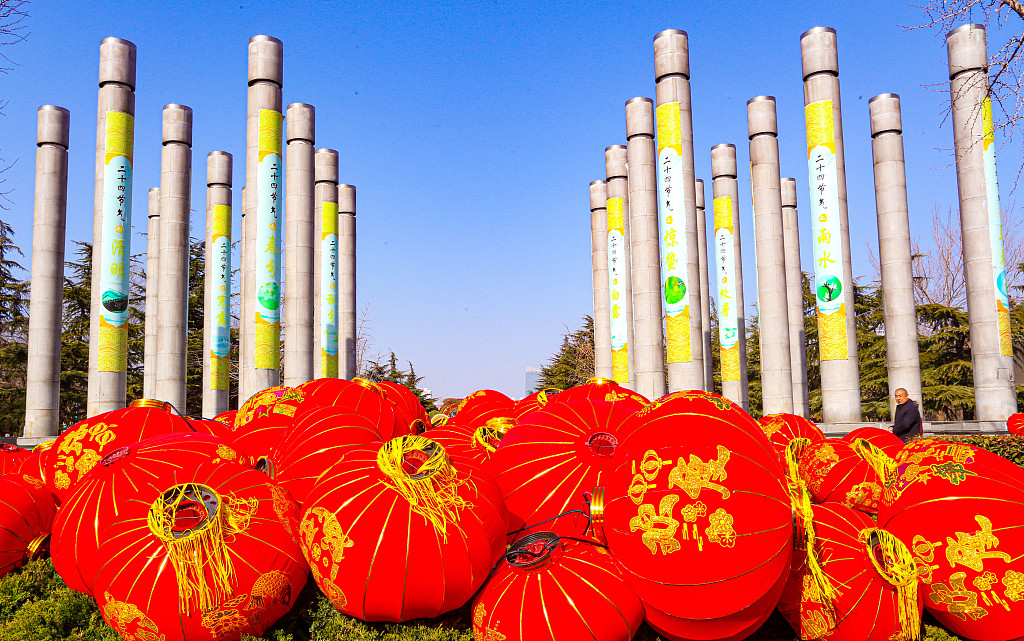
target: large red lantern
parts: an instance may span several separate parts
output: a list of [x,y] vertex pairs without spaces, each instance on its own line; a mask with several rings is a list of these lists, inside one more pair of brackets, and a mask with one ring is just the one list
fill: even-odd
[[207,434],[189,434],[178,433],[160,436],[109,451],[90,474],[74,487],[61,507],[53,524],[51,555],[55,569],[70,588],[93,596],[93,583],[103,561],[99,554],[104,534],[104,525],[117,521],[144,482],[173,479],[180,473],[205,463],[233,462],[244,468],[251,467],[249,459],[239,453],[224,441]]
[[385,399],[394,406],[397,419],[404,428],[402,432],[396,435],[424,433],[430,423],[430,419],[418,397],[406,386],[389,381],[383,381],[377,384],[385,391]]
[[801,475],[815,503],[837,502],[870,514],[877,513],[881,500],[882,480],[870,463],[853,444],[841,439],[830,438],[807,445],[800,456],[800,469]]
[[[796,553],[803,557],[793,563],[795,567],[779,604],[779,610],[802,639],[827,639],[831,641],[871,641],[875,639],[902,639],[906,641],[917,638],[921,620],[921,602],[915,565],[906,546],[891,534],[879,529],[867,515],[839,503],[826,503],[812,506],[814,535],[809,542],[811,550]],[[829,583],[825,588],[832,594],[822,595],[823,589],[812,572],[812,567]],[[816,555],[813,565],[807,561],[807,553]]]
[[793,542],[792,509],[786,481],[772,447],[756,422],[729,400],[707,392],[691,391],[667,395],[637,413],[616,454],[616,466],[603,489],[595,490],[591,509],[597,535],[605,537],[611,553],[625,580],[644,603],[648,621],[664,635],[677,639],[724,639],[743,633],[772,612],[789,571]]
[[95,582],[95,594],[103,618],[125,638],[149,638],[170,641],[206,641],[237,640],[243,635],[259,636],[289,609],[305,584],[308,570],[289,523],[296,522],[297,506],[284,491],[261,473],[232,462],[206,463],[171,476],[140,482],[140,490],[108,526],[99,556],[105,560]]
[[397,415],[394,403],[387,399],[388,392],[380,384],[360,378],[349,380],[333,378],[320,378],[303,383],[296,388],[304,394],[306,407],[317,406],[334,406],[344,408],[369,418],[376,424],[380,438],[386,440],[397,434],[407,433],[409,426]]
[[890,431],[875,427],[864,427],[854,430],[841,438],[845,441],[853,445],[858,439],[863,439],[881,450],[890,457],[895,457],[898,452],[904,446],[904,442]]
[[0,503],[0,576],[4,576],[31,559],[38,558],[48,552],[50,531],[56,510],[55,499],[42,482],[29,475],[17,474],[0,475],[0,496],[4,497]]
[[889,467],[882,504],[878,514],[878,525],[897,536],[912,552],[924,594],[924,605],[942,625],[959,636],[978,641],[1004,641],[1024,635],[1024,471],[1012,462],[974,446],[924,439],[907,444]]
[[789,442],[796,438],[806,438],[812,442],[822,441],[826,438],[816,424],[799,415],[784,413],[765,415],[757,421],[771,443],[781,464],[786,465],[785,453]]
[[[603,484],[615,466],[613,457],[620,442],[626,437],[633,410],[621,403],[587,400],[550,403],[543,409],[529,414],[524,423],[509,431],[494,454],[491,469],[505,499],[510,515],[510,530],[516,532],[527,526],[543,524],[543,529],[565,536],[583,536],[587,523],[586,518],[570,512],[585,510],[584,494]],[[511,541],[524,535],[510,535]]]
[[494,390],[478,390],[465,397],[458,405],[449,422],[457,422],[464,425],[478,427],[493,419],[504,418],[510,418],[514,416],[515,403],[507,396]]
[[491,462],[506,433],[517,425],[516,419],[506,416],[498,416],[481,423],[477,422],[472,425],[462,424],[457,418],[449,420],[443,425],[430,430],[429,438],[442,445],[449,456],[459,459],[466,459],[489,472],[493,476]]
[[268,466],[267,473],[301,505],[305,503],[315,483],[328,468],[342,458],[353,448],[364,447],[379,440],[376,424],[368,418],[340,407],[324,406],[302,411],[296,418],[294,425],[286,431],[281,439],[272,445],[269,457],[258,465]]
[[1016,413],[1007,418],[1007,428],[1010,434],[1019,436],[1024,434],[1024,413]]
[[592,639],[596,641],[630,641],[643,621],[643,609],[639,600],[624,583],[606,550],[589,544],[560,538],[552,532],[541,532],[529,536],[512,545],[506,557],[476,598],[472,606],[474,639],[498,639],[513,641],[561,641],[573,639]]
[[544,408],[561,390],[557,388],[547,388],[533,393],[514,403],[512,417],[518,420],[531,412]]
[[213,417],[213,420],[220,422],[232,429],[234,429],[235,419],[239,410],[228,410],[223,412],[222,412]]
[[451,461],[441,446],[424,436],[400,436],[376,447],[354,451],[327,471],[317,482],[303,510],[299,539],[317,583],[339,611],[367,621],[400,621],[435,616],[465,604],[482,585],[493,566],[505,551],[506,513],[497,488],[489,478],[464,461]]
[[12,474],[20,471],[22,466],[31,455],[29,451],[15,445],[7,443],[0,443],[0,475]]
[[184,417],[170,413],[170,405],[145,400],[144,404],[103,413],[77,423],[59,436],[54,445],[47,450],[43,460],[46,485],[61,503],[66,498],[72,489],[99,461],[106,454],[116,449],[133,444],[152,437],[173,433],[211,433],[211,427],[199,421],[190,421]]
[[636,411],[648,405],[650,401],[642,395],[619,385],[611,379],[600,377],[595,377],[590,379],[584,384],[566,390],[549,399],[550,402],[567,402],[573,400],[587,399],[621,403]]

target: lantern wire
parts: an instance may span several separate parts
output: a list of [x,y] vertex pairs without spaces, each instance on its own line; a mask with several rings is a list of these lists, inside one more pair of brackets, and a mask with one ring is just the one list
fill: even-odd
[[189,420],[189,417],[184,414],[175,406],[171,403],[165,401],[185,422],[188,427],[195,433],[198,432]]

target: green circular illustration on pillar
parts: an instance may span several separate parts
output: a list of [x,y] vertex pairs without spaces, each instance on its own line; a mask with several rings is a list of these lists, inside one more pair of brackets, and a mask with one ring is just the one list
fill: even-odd
[[108,290],[102,294],[101,300],[103,308],[111,312],[123,312],[127,310],[128,306],[128,296],[124,293],[113,290]]
[[280,303],[279,286],[274,283],[267,283],[260,287],[257,293],[257,297],[260,305],[264,308],[270,310],[278,310]]
[[671,276],[666,280],[664,292],[665,300],[669,304],[676,304],[682,300],[686,293],[686,286],[679,277]]
[[836,276],[828,276],[817,288],[817,296],[820,301],[825,302],[830,302],[835,300],[841,295],[843,290],[841,281]]

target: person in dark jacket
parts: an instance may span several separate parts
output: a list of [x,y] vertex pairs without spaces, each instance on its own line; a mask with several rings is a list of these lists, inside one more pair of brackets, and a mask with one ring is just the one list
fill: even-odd
[[916,403],[909,398],[907,391],[903,388],[898,388],[894,394],[897,405],[895,413],[895,421],[892,428],[893,433],[906,443],[913,437],[922,434],[922,420]]

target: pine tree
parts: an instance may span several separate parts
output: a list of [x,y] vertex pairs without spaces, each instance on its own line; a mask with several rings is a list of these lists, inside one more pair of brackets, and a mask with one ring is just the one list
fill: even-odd
[[4,374],[0,379],[0,434],[7,433],[20,436],[24,424],[25,402],[25,387],[27,368],[28,294],[29,284],[17,276],[26,270],[15,258],[24,254],[15,243],[13,228],[0,219],[0,369]]
[[60,395],[60,422],[66,426],[86,418],[89,357],[89,340],[91,305],[92,244],[84,241],[73,241],[77,247],[74,253],[77,260],[66,261],[63,294],[63,324],[61,354]]
[[595,375],[594,357],[595,351],[593,318],[586,314],[583,318],[583,325],[580,329],[564,334],[559,350],[550,358],[547,365],[542,367],[535,392],[541,389],[555,388],[565,390],[584,383]]

